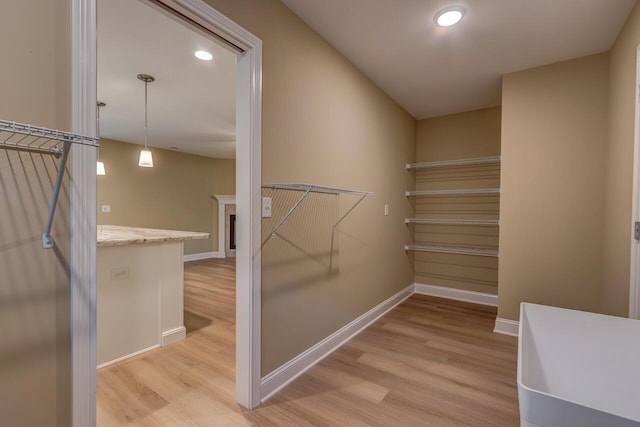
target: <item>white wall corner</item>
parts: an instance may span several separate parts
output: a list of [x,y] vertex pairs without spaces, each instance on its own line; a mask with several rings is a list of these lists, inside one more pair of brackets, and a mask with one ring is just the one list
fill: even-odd
[[415,294],[427,295],[461,301],[497,307],[498,303],[498,295],[493,294],[477,292],[425,284],[415,283]]
[[497,317],[495,323],[494,332],[497,333],[512,336],[518,336],[519,332],[519,322],[514,320],[502,318]]
[[411,284],[343,327],[326,338],[276,369],[261,380],[261,400],[264,402],[320,361],[329,355],[364,329],[411,296],[414,292],[415,286]]

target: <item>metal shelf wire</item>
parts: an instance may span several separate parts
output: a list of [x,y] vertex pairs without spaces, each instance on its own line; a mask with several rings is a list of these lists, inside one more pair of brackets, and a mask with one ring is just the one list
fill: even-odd
[[405,218],[405,224],[424,224],[447,225],[466,225],[489,226],[499,226],[499,220],[466,219],[429,219],[409,218]]
[[500,188],[480,188],[478,189],[464,189],[444,190],[440,190],[406,191],[405,194],[407,197],[414,196],[433,196],[460,195],[483,194],[500,194]]
[[464,159],[460,159],[443,161],[427,162],[418,163],[406,164],[406,168],[409,170],[414,169],[428,169],[444,167],[465,166],[470,165],[474,165],[493,164],[502,162],[500,156],[493,156],[491,157],[472,158]]
[[420,251],[425,252],[446,253],[453,254],[470,255],[490,257],[498,257],[499,255],[498,250],[494,249],[464,247],[447,246],[427,244],[413,244],[404,246],[405,251]]
[[264,184],[262,188],[268,188],[285,190],[302,191],[304,193],[281,219],[271,231],[271,238],[275,238],[277,231],[292,214],[307,196],[310,193],[319,193],[336,195],[347,194],[357,195],[361,196],[352,207],[345,212],[332,227],[332,233],[335,232],[336,227],[368,196],[373,194],[373,192],[317,185],[304,183],[273,183],[271,184]]
[[31,152],[51,155],[61,158],[50,204],[45,230],[42,236],[42,246],[46,249],[53,248],[54,244],[51,234],[53,219],[71,146],[73,143],[94,147],[99,147],[98,138],[81,135],[12,121],[0,120],[0,148],[11,150]]

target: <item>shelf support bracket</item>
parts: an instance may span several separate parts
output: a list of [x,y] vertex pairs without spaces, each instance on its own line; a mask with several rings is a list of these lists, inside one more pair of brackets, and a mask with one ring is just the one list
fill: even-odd
[[54,244],[51,234],[52,225],[62,183],[71,146],[71,141],[65,140],[63,143],[63,147],[62,154],[57,174],[54,188],[48,214],[48,217],[44,232],[42,236],[42,248],[49,249],[53,248]]
[[278,223],[273,229],[271,232],[271,237],[272,239],[276,237],[276,232],[288,218],[296,209],[300,204],[307,196],[310,192],[311,190],[310,188],[305,191],[305,192],[301,198],[295,203],[285,215]]
[[340,218],[334,225],[332,229],[332,233],[334,233],[337,226],[355,209],[368,195],[369,194],[363,194],[359,200],[344,214],[340,217]]

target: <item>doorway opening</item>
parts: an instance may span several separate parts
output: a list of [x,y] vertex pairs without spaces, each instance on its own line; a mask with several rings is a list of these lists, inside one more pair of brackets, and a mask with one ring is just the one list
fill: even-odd
[[[236,195],[238,209],[237,248],[236,267],[235,334],[231,333],[231,346],[235,348],[235,373],[226,373],[235,379],[235,395],[238,402],[249,409],[260,404],[260,320],[259,299],[260,277],[260,200],[254,196],[260,195],[261,73],[261,41],[199,0],[145,0],[142,5],[147,8],[151,4],[173,20],[180,22],[201,35],[210,36],[235,54],[237,82],[235,86],[236,112]],[[72,331],[73,364],[72,372],[73,425],[93,425],[96,418],[95,386],[97,361],[94,344],[101,336],[96,334],[96,237],[90,223],[96,224],[95,172],[96,156],[87,150],[75,150],[71,173],[74,189],[72,201],[72,215],[79,219],[72,227],[72,250],[76,252],[72,260]],[[97,69],[95,44],[90,41],[96,39],[96,0],[72,0],[72,72],[72,130],[92,134],[95,129],[96,84],[95,76]],[[131,269],[114,267],[109,270],[111,279],[131,279]],[[179,332],[167,340],[167,349],[182,343]],[[106,158],[101,158],[106,169],[106,176],[123,171],[117,167],[111,171]],[[155,166],[160,168],[164,153],[160,149]],[[209,351],[204,361],[212,365],[216,364]],[[154,193],[145,199],[150,204],[155,203]],[[109,157],[107,148],[103,148],[101,156]],[[156,259],[156,265],[164,266],[164,261]],[[149,70],[142,70],[138,73],[149,74]],[[142,354],[133,359],[144,359]],[[148,87],[150,95],[154,87]],[[191,117],[195,120],[208,118]],[[109,118],[103,118],[103,125]]]

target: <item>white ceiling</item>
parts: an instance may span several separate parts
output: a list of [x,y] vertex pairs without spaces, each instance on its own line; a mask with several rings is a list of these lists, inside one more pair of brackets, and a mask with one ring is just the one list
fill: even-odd
[[[358,68],[415,117],[419,119],[495,106],[501,104],[501,76],[507,73],[609,50],[636,0],[432,0],[280,0],[289,8],[343,54]],[[449,5],[462,5],[468,12],[458,26],[446,28],[437,27],[433,19],[436,12]]]
[[[209,39],[140,1],[130,0],[99,0],[98,5],[98,99],[108,105],[100,109],[100,133],[102,137],[144,145],[144,83],[136,78],[137,74],[144,73],[155,77],[156,81],[148,85],[148,110],[149,146],[165,148],[177,147],[186,152],[210,157],[235,158],[235,87],[236,55]],[[204,62],[194,57],[194,50],[206,49],[214,55],[213,61]]]

